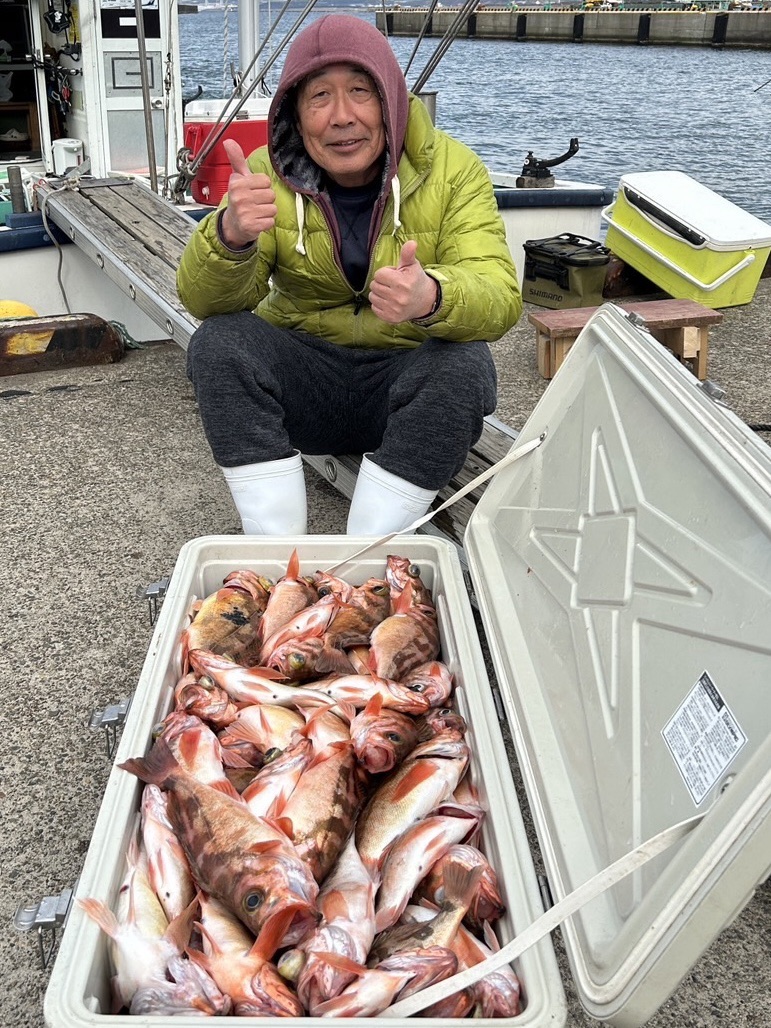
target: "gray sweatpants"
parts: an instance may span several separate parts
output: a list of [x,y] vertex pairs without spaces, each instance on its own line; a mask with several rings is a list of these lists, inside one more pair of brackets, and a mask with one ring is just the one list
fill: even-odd
[[469,450],[482,433],[484,415],[492,413],[496,404],[496,371],[489,348],[485,342],[455,343],[430,338],[414,349],[367,349],[340,346],[304,333],[277,328],[249,312],[208,317],[191,337],[186,367],[196,393],[203,426],[215,460],[220,466],[229,467],[285,458],[295,449],[308,454],[373,453],[372,459],[386,470],[425,489],[440,489],[461,469]]

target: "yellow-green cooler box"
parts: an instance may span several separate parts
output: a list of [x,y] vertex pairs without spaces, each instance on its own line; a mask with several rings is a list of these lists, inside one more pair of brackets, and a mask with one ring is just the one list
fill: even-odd
[[616,199],[601,215],[608,225],[606,244],[611,251],[675,298],[695,300],[713,309],[750,303],[771,249],[771,226],[752,215],[682,172],[659,171],[629,174],[621,178]]

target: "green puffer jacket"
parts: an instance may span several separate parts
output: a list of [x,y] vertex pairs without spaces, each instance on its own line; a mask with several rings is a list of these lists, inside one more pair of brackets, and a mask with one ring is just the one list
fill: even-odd
[[[271,175],[278,211],[274,230],[260,234],[256,247],[235,253],[224,246],[217,234],[218,211],[203,219],[184,251],[177,277],[178,292],[185,307],[197,318],[251,309],[276,326],[304,331],[341,345],[372,347],[417,346],[427,335],[457,342],[499,339],[519,318],[523,303],[488,171],[471,149],[434,127],[422,102],[411,94],[405,142],[397,176],[387,200],[365,287],[360,294],[353,290],[336,259],[332,235],[324,211],[324,196],[307,197],[293,191],[273,171],[266,146],[254,151],[247,160],[252,171]],[[418,242],[417,258],[427,273],[441,282],[442,300],[439,310],[428,319],[391,325],[376,318],[367,301],[370,280],[377,267],[398,265],[402,245],[412,238]]]

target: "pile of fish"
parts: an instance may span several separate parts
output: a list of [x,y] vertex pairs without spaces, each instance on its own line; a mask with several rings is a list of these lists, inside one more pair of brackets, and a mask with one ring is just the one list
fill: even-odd
[[[451,705],[453,677],[441,660],[437,610],[416,566],[404,557],[388,556],[384,576],[356,586],[324,572],[302,577],[296,551],[276,583],[245,569],[228,575],[222,588],[195,604],[180,640],[181,676],[175,690],[175,707],[157,728],[150,753],[120,765],[145,783],[139,821],[115,911],[93,898],[80,904],[109,936],[114,1011],[149,1016],[181,1014],[310,1017],[375,1016],[396,1001],[482,961],[499,947],[491,925],[505,912],[494,870],[475,843],[485,814],[466,773],[471,758],[464,719]],[[521,1011],[518,977],[507,967],[425,1009],[423,1017],[514,1017]]]

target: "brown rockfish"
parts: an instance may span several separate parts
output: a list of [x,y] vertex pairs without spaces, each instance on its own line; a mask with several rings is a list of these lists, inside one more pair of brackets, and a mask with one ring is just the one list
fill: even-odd
[[370,641],[370,669],[373,675],[397,681],[401,681],[418,666],[439,656],[440,648],[439,631],[436,611],[433,606],[417,605],[412,602],[412,583],[408,582],[395,606],[394,613],[374,628]]
[[272,919],[291,909],[295,911],[285,944],[297,941],[317,920],[316,902],[318,887],[304,862],[298,856],[293,844],[276,826],[253,816],[243,801],[224,794],[217,786],[204,786],[178,764],[166,741],[159,739],[146,758],[132,758],[119,766],[145,781],[169,790],[168,814],[198,884],[221,902],[257,936]]

